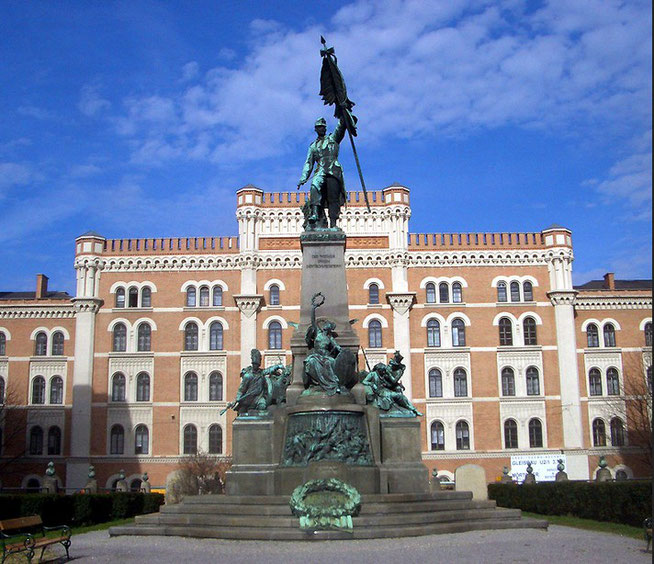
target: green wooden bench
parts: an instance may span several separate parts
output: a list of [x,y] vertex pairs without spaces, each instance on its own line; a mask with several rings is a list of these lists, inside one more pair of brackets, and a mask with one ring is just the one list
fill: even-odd
[[[10,519],[0,521],[0,540],[2,547],[2,564],[10,555],[24,553],[30,563],[34,557],[36,550],[41,549],[39,562],[42,558],[45,550],[50,545],[60,544],[65,548],[67,557],[70,561],[69,548],[71,544],[71,529],[67,526],[45,527],[40,516],[33,516]],[[49,531],[62,531],[58,536],[45,536]]]

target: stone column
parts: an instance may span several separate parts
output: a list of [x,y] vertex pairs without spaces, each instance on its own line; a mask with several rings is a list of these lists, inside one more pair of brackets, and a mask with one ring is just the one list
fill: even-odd
[[263,296],[255,294],[251,295],[240,294],[233,297],[241,313],[240,320],[240,326],[241,332],[240,336],[241,356],[241,368],[250,365],[250,355],[251,349],[256,348],[257,340],[257,318],[256,314],[262,302]]
[[95,327],[96,315],[103,302],[96,298],[75,298],[73,302],[76,309],[75,340],[72,403],[70,456],[67,461],[66,476],[66,488],[82,489],[86,483],[90,456],[92,413],[91,414]]
[[405,395],[411,400],[413,399],[412,388],[411,365],[411,355],[410,328],[409,313],[412,305],[415,299],[416,292],[387,292],[386,297],[393,310],[393,320],[394,342],[395,349],[400,351],[403,357],[406,368],[401,380],[405,388]]

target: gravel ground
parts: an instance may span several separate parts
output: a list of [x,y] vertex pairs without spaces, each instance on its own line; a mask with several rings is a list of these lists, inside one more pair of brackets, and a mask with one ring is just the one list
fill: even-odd
[[485,531],[395,539],[344,541],[297,542],[237,541],[172,537],[109,537],[106,531],[74,535],[70,554],[76,562],[177,564],[210,562],[233,563],[250,563],[359,564],[464,563],[545,563],[560,562],[574,564],[581,562],[604,563],[652,563],[652,554],[645,552],[645,541],[560,526],[550,526],[549,531],[535,530],[511,530]]

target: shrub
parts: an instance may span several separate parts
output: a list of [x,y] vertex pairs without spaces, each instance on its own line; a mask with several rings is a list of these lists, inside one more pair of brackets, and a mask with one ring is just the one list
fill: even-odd
[[118,492],[103,494],[76,494],[72,495],[42,494],[0,495],[0,519],[7,519],[32,515],[40,515],[45,525],[50,526],[66,524],[75,526],[86,525],[91,525],[134,516],[139,514],[155,512],[164,501],[164,495],[157,493],[141,493]]
[[651,515],[652,501],[652,486],[650,481],[596,482],[567,481],[569,482],[543,482],[535,484],[489,484],[488,488],[489,498],[495,500],[498,506],[512,508],[545,515],[569,515],[577,517],[625,524],[640,527],[644,518]]

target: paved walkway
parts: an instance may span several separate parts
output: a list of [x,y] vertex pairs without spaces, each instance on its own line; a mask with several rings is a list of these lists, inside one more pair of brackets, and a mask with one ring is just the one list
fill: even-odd
[[234,541],[169,537],[109,537],[106,531],[74,535],[71,554],[75,562],[181,564],[212,562],[231,563],[375,564],[488,563],[508,564],[517,563],[591,563],[632,564],[652,562],[652,553],[644,553],[645,541],[560,526],[550,526],[549,531],[535,530],[515,530],[485,531],[395,539],[343,541],[298,542]]

